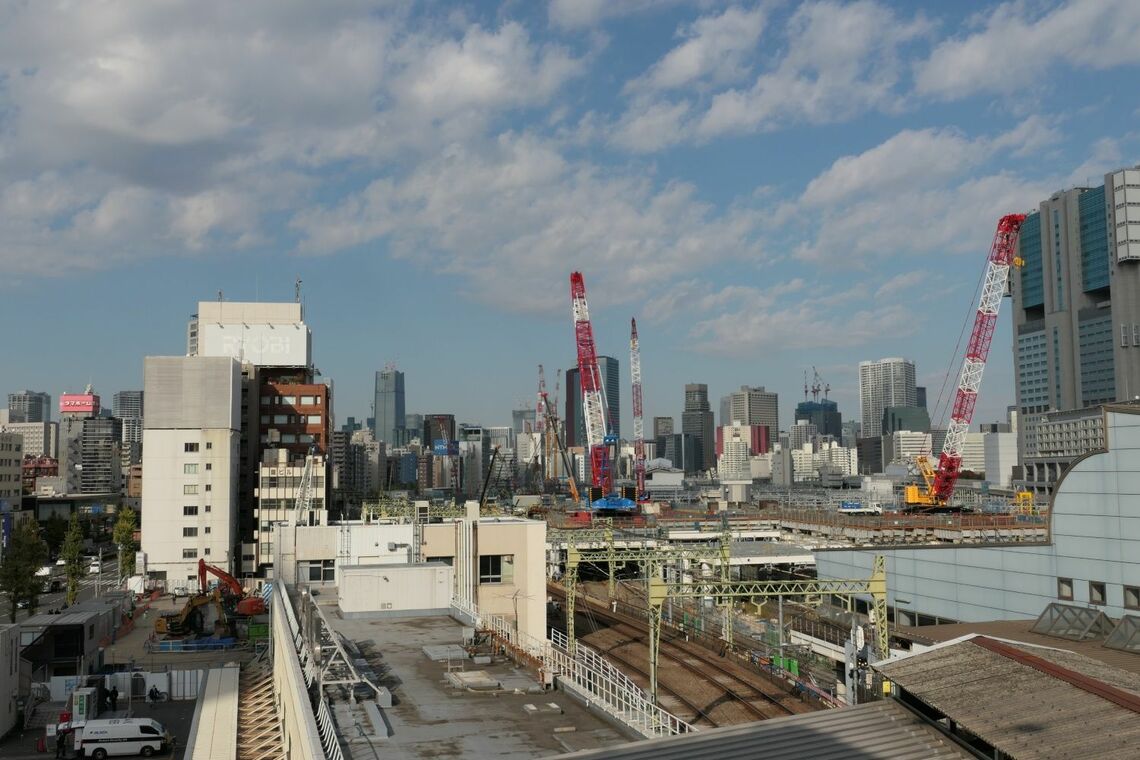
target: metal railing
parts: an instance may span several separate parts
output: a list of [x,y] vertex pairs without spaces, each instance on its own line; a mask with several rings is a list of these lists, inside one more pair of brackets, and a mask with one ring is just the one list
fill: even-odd
[[330,712],[327,699],[321,694],[317,705],[316,718],[321,744],[325,752],[327,760],[344,760],[344,756],[337,737],[337,731]]

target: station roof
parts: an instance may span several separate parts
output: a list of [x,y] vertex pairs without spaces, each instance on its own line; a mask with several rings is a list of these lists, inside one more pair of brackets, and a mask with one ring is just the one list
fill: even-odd
[[1134,757],[1140,742],[1140,678],[1071,652],[978,636],[952,640],[926,651],[893,659],[874,666],[905,693],[904,698],[915,699],[954,721],[959,728],[1009,756],[1025,760],[1067,757]]
[[701,731],[697,733],[639,742],[559,756],[581,760],[697,760],[704,758],[719,760],[742,760],[762,757],[766,760],[796,760],[809,757],[814,760],[891,759],[937,760],[975,757],[893,699],[862,705]]

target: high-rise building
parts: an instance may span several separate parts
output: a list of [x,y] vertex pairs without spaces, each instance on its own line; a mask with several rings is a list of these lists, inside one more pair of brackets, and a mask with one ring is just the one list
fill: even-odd
[[116,392],[113,397],[113,415],[121,419],[138,418],[144,417],[144,393],[141,389]]
[[[587,446],[584,415],[583,414],[579,371],[577,366],[567,370],[565,377],[566,386],[565,419],[567,446]],[[620,367],[618,360],[608,356],[597,356],[600,378],[608,410],[607,431],[621,438]]]
[[740,390],[729,394],[730,424],[737,422],[747,425],[765,425],[768,429],[768,440],[772,445],[778,440],[780,431],[778,415],[778,393],[766,391],[763,386],[757,387],[741,386]]
[[240,546],[238,531],[238,468],[240,447],[242,368],[233,357],[181,356],[177,357],[146,357],[144,364],[144,382],[147,404],[144,431],[141,515],[142,548],[148,578],[165,581],[167,589],[197,589],[197,566],[199,558],[236,573]]
[[682,433],[692,435],[697,442],[701,453],[699,467],[704,470],[713,467],[715,461],[715,443],[714,418],[709,406],[707,385],[702,383],[685,384],[684,409],[682,413]]
[[129,471],[130,466],[141,463],[142,429],[142,424],[144,409],[144,392],[139,390],[117,392],[113,398],[113,415],[121,421],[122,429],[122,465],[125,473]]
[[118,493],[122,490],[121,471],[121,423],[117,419],[100,416],[100,399],[89,384],[83,393],[64,393],[60,398],[59,471],[66,492],[77,494],[101,494]]
[[[19,510],[21,506],[23,477],[24,445],[23,437],[20,433],[12,432],[0,432],[0,511],[6,515],[11,512]],[[0,547],[1,555],[5,547]]]
[[402,445],[405,441],[404,429],[405,421],[405,394],[404,373],[390,366],[375,373],[375,421],[373,431],[376,440],[392,446]]
[[406,434],[409,442],[413,438],[418,438],[422,432],[424,420],[424,415],[417,413],[410,413],[405,414],[404,425]]
[[23,453],[28,456],[58,458],[58,448],[59,422],[37,422],[35,423],[10,423],[0,424],[0,432],[10,432],[20,434],[23,438]]
[[862,437],[876,437],[882,435],[882,421],[883,411],[886,407],[893,406],[917,407],[917,392],[915,382],[915,364],[904,358],[888,358],[877,361],[865,361],[859,363],[859,387],[861,411]]
[[815,425],[821,435],[829,435],[839,440],[842,436],[842,418],[836,402],[826,398],[819,401],[803,401],[796,405],[795,416],[796,421],[805,420]]
[[653,438],[655,439],[674,434],[674,421],[673,417],[657,416],[653,418]]
[[659,456],[671,462],[673,466],[683,471],[687,474],[693,474],[703,471],[705,467],[703,460],[703,446],[701,442],[696,436],[686,433],[677,433],[660,438],[657,445],[661,450]]
[[530,409],[518,409],[512,410],[512,426],[515,433],[520,434],[535,431],[535,422],[536,410],[532,408]]
[[1140,395],[1140,166],[1108,173],[1098,187],[1080,187],[1055,193],[1030,214],[1022,225],[1018,253],[1025,263],[1012,274],[1013,333],[1020,458],[1024,466],[1026,486],[1047,494],[1056,480],[1056,469],[1042,453],[1038,432],[1046,413],[1078,409],[1108,402],[1129,400]]
[[51,418],[51,396],[47,393],[28,390],[8,394],[8,422],[12,423],[35,422],[49,422]]
[[889,406],[883,409],[881,428],[883,434],[899,431],[924,432],[931,432],[931,424],[928,411],[923,407]]

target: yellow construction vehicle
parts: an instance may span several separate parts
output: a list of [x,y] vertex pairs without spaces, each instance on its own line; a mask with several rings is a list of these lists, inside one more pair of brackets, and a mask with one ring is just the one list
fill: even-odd
[[159,617],[155,622],[155,633],[163,635],[183,636],[192,633],[200,633],[205,629],[203,613],[198,609],[211,604],[215,605],[217,620],[224,620],[224,612],[221,602],[221,594],[216,590],[208,594],[200,594],[190,597],[182,609],[178,612]]

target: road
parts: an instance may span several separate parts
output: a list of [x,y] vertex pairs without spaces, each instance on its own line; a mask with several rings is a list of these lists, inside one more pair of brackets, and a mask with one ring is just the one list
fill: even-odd
[[[88,574],[81,578],[77,601],[84,601],[94,598],[101,579],[101,587],[103,591],[110,590],[113,586],[117,573],[116,560],[113,556],[103,561],[101,574]],[[65,604],[66,591],[43,594],[40,595],[36,614],[40,614],[50,609],[58,609]],[[7,613],[7,596],[0,598],[0,622],[10,622]],[[20,622],[30,617],[28,610],[20,608],[17,612],[15,622]],[[85,572],[88,564],[86,560],[84,566]]]

